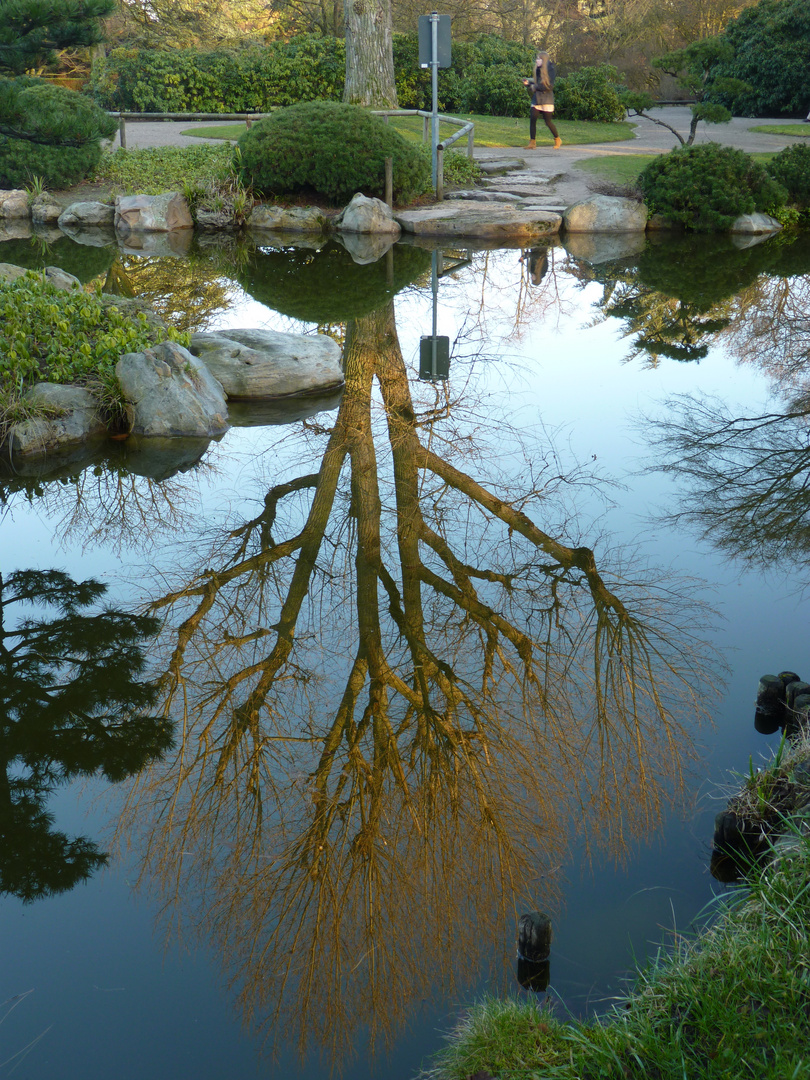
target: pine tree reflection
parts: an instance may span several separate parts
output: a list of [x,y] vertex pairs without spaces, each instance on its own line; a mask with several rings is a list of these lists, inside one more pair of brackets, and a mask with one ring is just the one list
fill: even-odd
[[[109,781],[120,781],[161,756],[172,744],[172,724],[168,719],[143,715],[158,698],[157,686],[140,678],[145,662],[144,647],[158,629],[157,619],[109,609],[89,614],[85,611],[102,597],[107,587],[95,581],[76,582],[60,571],[26,570],[0,576],[0,890],[29,901],[67,890],[105,863],[108,857],[87,837],[70,838],[52,829],[53,818],[45,808],[48,797],[59,786],[75,778],[101,772]],[[21,604],[49,608],[56,611],[54,618],[11,618]]]
[[511,935],[518,898],[529,892],[554,906],[554,871],[575,837],[600,834],[618,855],[633,836],[654,825],[682,770],[684,712],[697,713],[705,656],[690,630],[696,614],[672,584],[656,587],[600,569],[590,548],[565,544],[537,525],[527,509],[551,518],[552,491],[568,477],[531,479],[522,495],[498,493],[449,460],[475,447],[475,432],[442,434],[448,407],[416,413],[390,304],[348,325],[345,391],[317,470],[271,486],[260,515],[219,538],[198,570],[152,606],[174,624],[163,682],[167,715],[178,712],[184,736],[170,769],[154,768],[137,782],[121,826],[142,835],[144,880],[159,882],[167,911],[216,941],[243,1015],[270,1038],[326,1047],[338,1058],[362,1025],[371,1039],[392,1036],[408,1007],[474,971]]

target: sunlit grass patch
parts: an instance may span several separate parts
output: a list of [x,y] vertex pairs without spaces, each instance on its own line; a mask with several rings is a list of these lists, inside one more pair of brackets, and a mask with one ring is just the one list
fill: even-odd
[[574,168],[613,183],[624,185],[631,185],[636,182],[641,171],[656,155],[607,154],[574,163]]
[[753,132],[777,135],[782,136],[789,136],[806,138],[810,138],[810,123],[796,123],[792,124],[769,124],[753,126],[747,130]]

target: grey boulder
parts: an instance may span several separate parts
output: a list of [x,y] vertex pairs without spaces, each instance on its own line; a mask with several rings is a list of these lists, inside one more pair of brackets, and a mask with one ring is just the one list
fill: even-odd
[[29,211],[28,192],[23,189],[0,190],[0,219],[16,219],[29,217]]
[[782,226],[776,218],[764,213],[755,213],[746,215],[742,215],[735,220],[730,230],[734,234],[747,234],[751,235],[772,234],[781,231]]
[[335,222],[340,232],[362,234],[379,234],[399,236],[401,230],[399,225],[394,219],[391,210],[386,203],[379,199],[366,197],[361,193],[356,193]]
[[108,226],[112,224],[115,212],[113,206],[96,201],[85,201],[72,204],[66,208],[58,218],[59,227],[66,230],[75,230],[87,227]]
[[57,222],[63,211],[63,206],[47,193],[42,193],[35,198],[31,204],[30,210],[32,222],[39,224],[49,224]]
[[221,386],[193,354],[175,342],[164,342],[142,352],[122,355],[116,367],[117,377],[128,405],[131,431],[136,434],[165,437],[203,437],[221,435],[228,427],[227,407]]
[[443,203],[429,208],[400,212],[396,217],[404,232],[424,237],[448,237],[463,236],[498,242],[520,242],[531,241],[556,234],[560,229],[562,218],[558,213],[541,210],[526,210],[503,204]]
[[213,333],[201,332],[192,334],[190,348],[222,386],[229,399],[256,400],[325,390],[343,384],[343,374],[340,364],[341,349],[333,339],[324,335],[299,335],[260,329],[244,329]]
[[[58,267],[51,266],[45,268],[41,273],[47,281],[54,285],[58,290],[69,290],[82,287],[79,279]],[[23,277],[29,272],[27,268],[7,263],[0,263],[0,282],[10,282]]]
[[253,208],[247,222],[251,228],[266,230],[322,233],[329,230],[329,220],[318,207],[301,207],[285,208],[263,204]]
[[24,404],[44,414],[11,424],[9,435],[12,453],[20,456],[31,457],[57,452],[63,447],[81,443],[94,436],[101,436],[105,431],[105,425],[97,410],[97,404],[93,396],[81,387],[60,385],[49,383],[39,383],[28,391],[23,397]]
[[126,235],[135,231],[152,232],[170,232],[177,229],[193,229],[192,216],[186,199],[179,192],[167,192],[160,195],[117,196],[115,201],[114,222],[116,231]]
[[645,205],[634,200],[600,195],[596,195],[588,199],[574,204],[566,209],[564,216],[564,229],[569,232],[640,232],[646,230],[648,211]]

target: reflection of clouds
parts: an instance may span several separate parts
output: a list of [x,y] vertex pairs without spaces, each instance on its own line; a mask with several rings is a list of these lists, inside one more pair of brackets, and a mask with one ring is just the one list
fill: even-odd
[[339,410],[296,440],[276,440],[286,456],[266,455],[268,484],[252,515],[185,542],[196,555],[154,602],[167,621],[163,684],[166,712],[178,718],[184,738],[169,769],[155,769],[135,787],[121,826],[139,838],[144,878],[160,887],[168,913],[216,943],[245,1019],[271,1035],[343,1052],[359,1024],[387,1041],[415,1001],[452,988],[459,972],[486,965],[522,894],[555,906],[554,871],[574,838],[604,844],[617,856],[658,821],[662,805],[677,788],[705,665],[703,643],[690,631],[697,615],[685,589],[636,567],[608,569],[574,539],[579,528],[556,498],[573,480],[539,438],[526,447],[524,476],[502,470],[492,446],[524,445],[503,416],[493,417],[477,402],[413,398],[390,307],[352,323],[347,329],[346,388]]

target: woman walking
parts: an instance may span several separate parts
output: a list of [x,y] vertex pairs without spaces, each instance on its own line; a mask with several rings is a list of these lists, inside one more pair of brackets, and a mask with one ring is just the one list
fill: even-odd
[[554,148],[560,148],[562,142],[552,118],[554,111],[554,95],[553,88],[556,75],[556,69],[547,52],[538,50],[535,61],[534,79],[523,79],[523,84],[532,91],[532,102],[530,110],[530,140],[525,149],[536,149],[536,131],[538,114],[542,116],[545,123],[554,138]]

